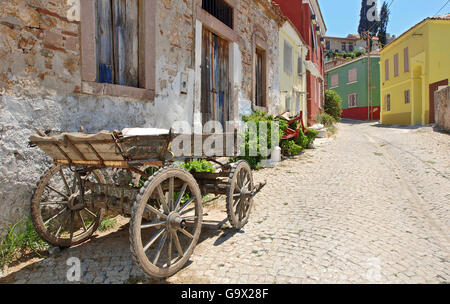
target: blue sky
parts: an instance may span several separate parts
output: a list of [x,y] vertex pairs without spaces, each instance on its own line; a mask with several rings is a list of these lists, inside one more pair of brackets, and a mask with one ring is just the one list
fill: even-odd
[[[411,27],[427,17],[434,16],[448,0],[394,0],[390,9],[391,13],[388,28],[388,32],[397,36],[397,37]],[[361,0],[318,0],[325,20],[327,28],[327,36],[333,36],[344,37],[351,33],[356,33],[358,27],[361,4]],[[450,3],[438,14],[450,13]],[[378,0],[381,8],[383,0]],[[386,0],[389,3],[393,0]]]

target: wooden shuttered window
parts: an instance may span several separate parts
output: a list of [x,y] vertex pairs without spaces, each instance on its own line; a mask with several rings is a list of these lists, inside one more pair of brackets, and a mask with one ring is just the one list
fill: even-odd
[[292,47],[289,42],[288,43],[285,39],[284,44],[284,70],[286,73],[291,75],[292,73]]
[[[202,0],[202,8],[226,25],[230,28],[233,29],[233,7],[232,7],[224,0]],[[150,1],[148,0],[143,0],[146,1]]]
[[394,57],[394,77],[400,76],[399,75],[399,54],[395,54]]
[[286,96],[285,99],[285,110],[287,111],[291,111],[291,98],[288,96]]
[[409,104],[410,102],[410,90],[405,90],[404,93],[405,104]]
[[348,70],[348,83],[352,83],[357,81],[357,68],[353,68],[353,69]]
[[386,111],[391,111],[391,107],[390,94],[386,94],[385,96],[384,109]]
[[303,72],[303,67],[302,58],[300,54],[297,60],[297,72],[298,76],[301,76]]
[[388,81],[389,79],[389,60],[385,60],[385,81]]
[[409,68],[409,49],[408,47],[404,49],[404,71],[405,73],[410,71]]
[[256,79],[256,105],[261,107],[265,107],[266,105],[266,62],[265,64],[266,58],[265,51],[258,48],[256,50],[256,63],[255,67]]
[[355,93],[353,94],[349,94],[348,97],[348,108],[358,107],[357,106],[357,94]]
[[139,0],[96,0],[97,6],[96,38],[97,60],[97,82],[104,83],[109,83],[126,86],[135,87],[144,87],[143,80],[140,81],[140,73],[139,69],[143,61],[143,55],[140,54],[140,38],[139,25],[140,17]]
[[337,74],[335,74],[331,76],[331,88],[335,88],[339,86],[339,75]]

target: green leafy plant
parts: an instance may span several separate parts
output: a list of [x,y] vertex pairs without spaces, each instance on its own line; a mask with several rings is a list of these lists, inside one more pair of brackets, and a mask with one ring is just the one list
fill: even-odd
[[35,256],[42,257],[49,248],[48,243],[41,239],[37,233],[30,218],[26,222],[22,219],[12,226],[9,227],[6,236],[0,241],[0,268],[1,268],[15,262],[25,256]]
[[285,155],[292,156],[298,155],[303,149],[303,147],[296,144],[294,140],[284,140],[283,142],[282,140],[281,146],[282,150]]
[[307,131],[306,136],[308,140],[308,145],[306,146],[309,146],[314,143],[315,140],[318,135],[319,132],[317,130],[313,129],[308,129],[308,133]]
[[210,162],[202,159],[198,160],[193,160],[187,163],[185,163],[181,164],[181,167],[190,172],[205,172],[214,173],[215,169]]
[[326,114],[331,115],[329,116],[333,117],[334,121],[339,121],[341,120],[342,108],[342,100],[341,98],[335,91],[331,90],[326,90],[325,101],[324,109]]
[[298,137],[294,139],[295,144],[305,149],[308,147],[309,141],[308,137],[304,134],[302,130],[300,128],[299,132],[299,136]]
[[111,230],[115,227],[117,223],[117,219],[116,218],[108,217],[104,217],[98,228],[98,231],[103,232],[105,232]]
[[[287,122],[280,119],[275,119],[272,115],[268,115],[261,111],[255,111],[252,115],[248,116],[243,116],[242,120],[246,123],[252,122],[256,124],[256,130],[252,130],[250,128],[243,134],[241,136],[244,142],[244,151],[241,151],[243,155],[235,158],[230,159],[231,162],[235,162],[238,160],[242,159],[247,161],[252,169],[259,169],[261,166],[261,161],[266,157],[261,153],[262,149],[266,151],[272,147],[272,133],[272,123],[277,122],[279,123],[278,135],[281,140],[282,132],[288,128]],[[266,141],[264,142],[259,138],[261,125],[263,125],[266,124],[266,128],[267,132]],[[250,156],[250,151],[252,147],[256,147],[257,155],[254,156]],[[256,135],[250,132],[256,131]]]
[[333,125],[336,122],[334,118],[330,115],[324,112],[324,113],[319,114],[317,118],[317,122],[324,125],[325,127],[329,127]]

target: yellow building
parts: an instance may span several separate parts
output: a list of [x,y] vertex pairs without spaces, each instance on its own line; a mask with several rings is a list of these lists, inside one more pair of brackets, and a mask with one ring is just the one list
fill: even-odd
[[280,29],[279,39],[280,51],[280,108],[279,110],[280,114],[288,112],[293,116],[303,111],[303,121],[306,126],[307,122],[307,98],[306,67],[305,62],[308,49],[306,45],[295,28],[290,21],[286,21],[284,25]]
[[380,68],[382,105],[381,106],[381,122],[385,124],[408,125],[420,125],[434,122],[434,92],[441,86],[447,85],[450,77],[450,14],[438,17],[427,18],[407,31],[395,40],[388,44],[381,52]]

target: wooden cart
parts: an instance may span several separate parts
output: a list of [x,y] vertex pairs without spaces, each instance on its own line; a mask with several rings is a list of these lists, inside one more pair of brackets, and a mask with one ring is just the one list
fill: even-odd
[[[226,201],[228,218],[232,226],[237,229],[242,228],[248,220],[254,195],[260,191],[264,184],[255,185],[250,167],[246,161],[240,161],[234,164],[223,164],[216,161],[213,156],[227,154],[220,151],[205,154],[174,157],[171,146],[174,140],[184,136],[190,137],[192,146],[199,141],[198,135],[178,135],[170,133],[154,135],[125,136],[121,132],[102,132],[97,134],[67,133],[50,136],[38,131],[38,135],[30,137],[30,145],[39,147],[54,159],[54,164],[45,174],[40,181],[32,199],[32,218],[38,234],[48,242],[59,247],[69,247],[86,241],[97,229],[105,212],[113,212],[131,217],[130,226],[130,239],[132,255],[136,263],[148,276],[161,278],[169,277],[181,269],[189,259],[197,243],[201,231],[203,211],[202,206],[203,195],[207,194],[226,195]],[[190,173],[173,163],[176,161],[200,158],[213,161],[220,164],[220,169],[214,173]],[[224,140],[222,147],[237,146],[237,133],[231,134],[199,135],[202,142],[213,136],[218,136]],[[117,181],[108,183],[101,171],[102,168],[114,168],[119,177]],[[231,155],[227,157],[235,156],[237,149],[233,148]]]

